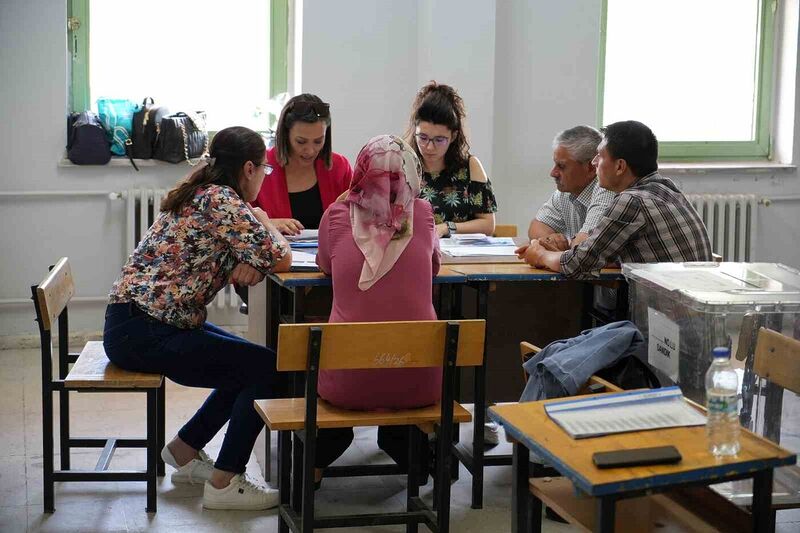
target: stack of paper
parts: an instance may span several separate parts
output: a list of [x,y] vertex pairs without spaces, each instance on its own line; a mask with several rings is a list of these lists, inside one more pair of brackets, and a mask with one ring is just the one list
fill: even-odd
[[292,242],[311,241],[318,241],[318,229],[303,229],[300,234],[296,235],[290,235],[286,236],[287,240]]
[[514,251],[517,247],[512,238],[507,237],[501,238],[487,236],[483,234],[455,234],[447,238],[440,240],[440,246],[443,252],[451,256],[457,257],[480,256],[514,256]]
[[289,242],[292,249],[311,248],[318,248],[318,229],[303,229],[299,235],[287,235],[286,238]]
[[688,404],[684,399],[678,386],[649,391],[633,391],[592,397],[585,399],[573,399],[545,404],[545,412],[573,438],[584,438],[610,434],[673,427],[705,425],[706,417]]
[[291,271],[318,271],[319,269],[316,263],[316,254],[294,250],[292,252],[292,260]]

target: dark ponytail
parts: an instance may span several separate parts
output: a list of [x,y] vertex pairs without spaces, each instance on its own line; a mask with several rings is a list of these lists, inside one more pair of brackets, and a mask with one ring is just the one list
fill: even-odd
[[469,159],[469,145],[465,131],[465,124],[466,114],[463,100],[453,87],[432,81],[420,89],[414,100],[408,127],[404,137],[407,142],[412,146],[418,157],[422,160],[422,155],[414,138],[417,125],[422,121],[445,126],[453,132],[454,138],[450,144],[445,155],[445,168],[458,168],[468,165]]
[[264,141],[259,134],[247,128],[238,126],[223,129],[214,136],[210,148],[210,157],[207,162],[193,172],[169,192],[161,204],[161,211],[179,214],[181,210],[191,202],[198,188],[212,184],[227,186],[233,189],[240,198],[244,198],[239,182],[242,168],[247,161],[251,161],[255,164],[263,163],[266,149]]

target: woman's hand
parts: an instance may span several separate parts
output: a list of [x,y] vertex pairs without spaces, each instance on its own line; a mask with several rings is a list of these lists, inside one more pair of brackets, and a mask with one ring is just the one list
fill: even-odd
[[538,239],[539,244],[546,250],[551,251],[564,251],[570,249],[570,243],[566,236],[560,233],[553,233]]
[[338,202],[345,200],[345,198],[349,195],[350,191],[351,190],[347,189],[337,197],[335,201]]
[[449,230],[446,223],[436,224],[435,228],[437,236],[440,238],[447,236],[449,236]]
[[287,235],[298,235],[305,228],[298,220],[289,218],[276,218],[274,219],[270,219],[275,228],[282,234]]
[[230,281],[233,283],[244,286],[252,286],[261,282],[265,276],[259,271],[250,265],[245,263],[239,263],[234,268],[231,274]]

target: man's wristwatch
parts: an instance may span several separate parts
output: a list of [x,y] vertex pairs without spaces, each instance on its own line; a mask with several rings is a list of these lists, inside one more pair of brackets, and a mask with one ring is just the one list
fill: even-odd
[[457,233],[456,223],[452,221],[447,221],[446,223],[448,230],[448,236]]

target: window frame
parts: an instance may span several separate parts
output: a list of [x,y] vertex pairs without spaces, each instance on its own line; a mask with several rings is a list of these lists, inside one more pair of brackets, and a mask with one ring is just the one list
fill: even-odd
[[[91,108],[89,51],[90,41],[90,17],[89,0],[69,0],[67,6],[68,28],[68,50],[70,59],[68,63],[70,70],[69,104],[71,112],[80,112]],[[270,66],[270,97],[287,91],[288,79],[288,40],[289,0],[270,0]],[[72,24],[73,19],[79,20],[79,26],[73,29]]]
[[[760,0],[757,61],[755,116],[755,139],[748,141],[669,141],[659,142],[659,159],[667,161],[768,160],[772,159],[772,96],[775,71],[775,35],[777,0]],[[600,32],[600,42],[597,84],[597,124],[603,125],[606,49],[608,0],[602,0]]]

